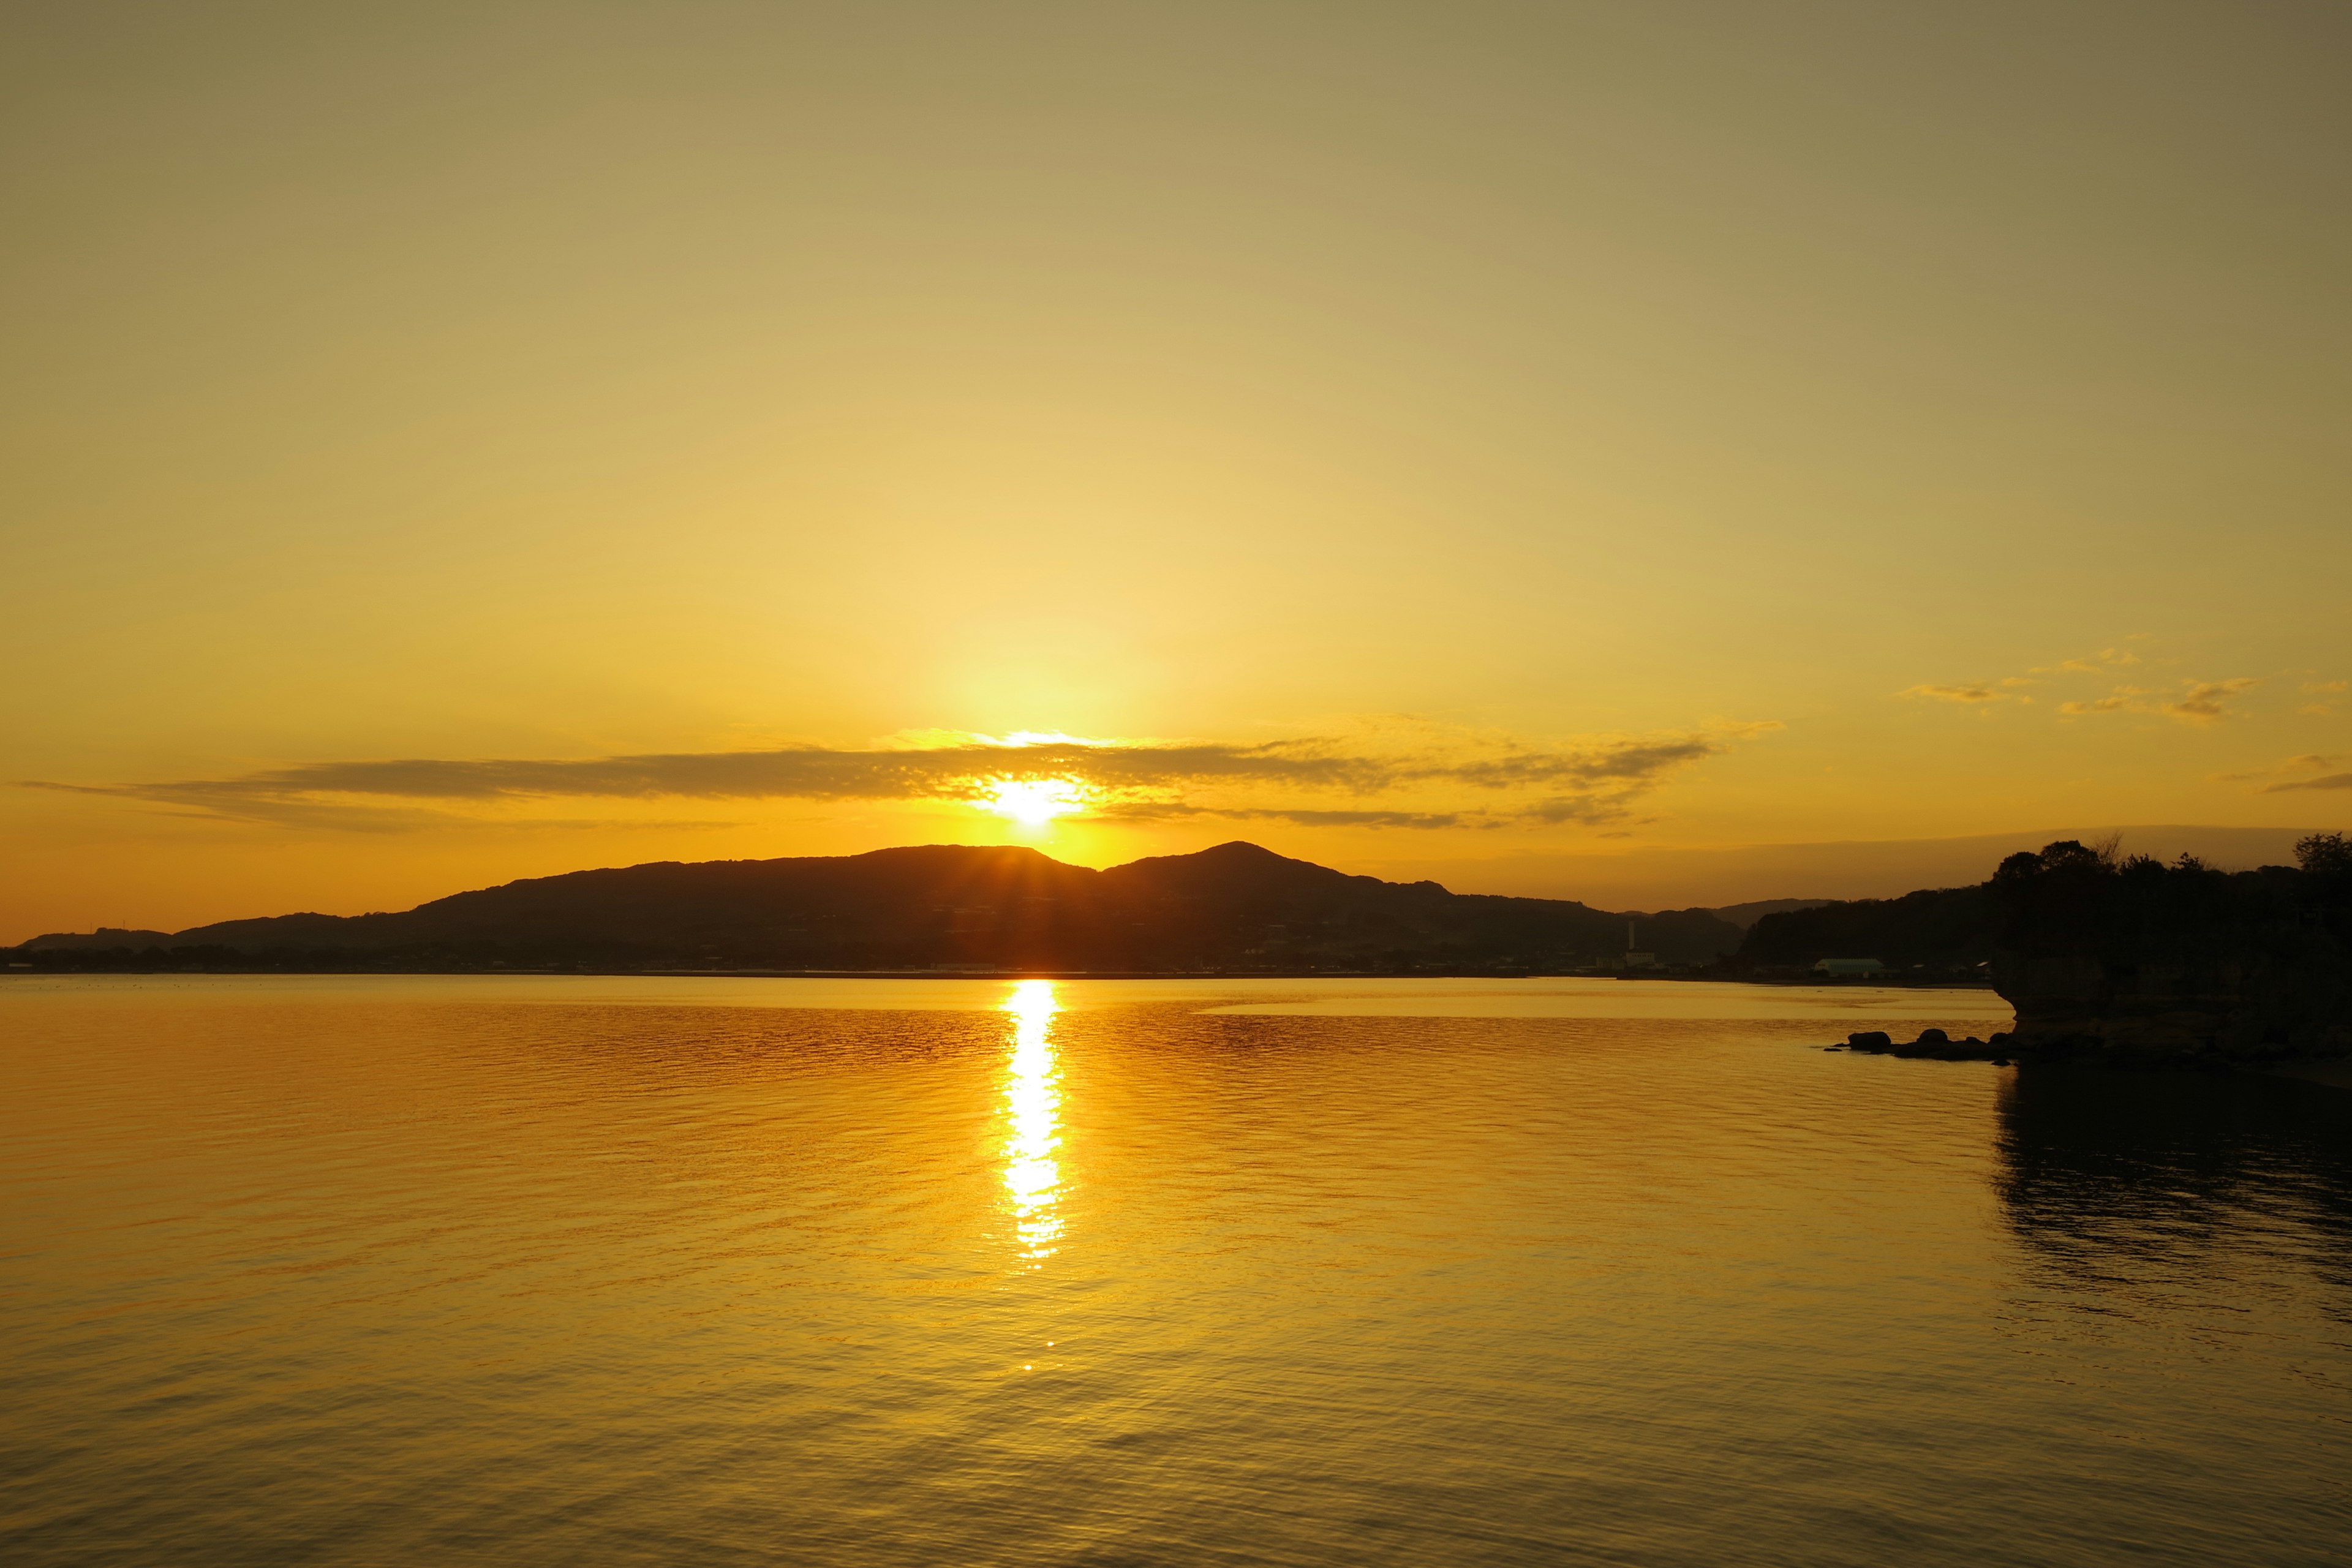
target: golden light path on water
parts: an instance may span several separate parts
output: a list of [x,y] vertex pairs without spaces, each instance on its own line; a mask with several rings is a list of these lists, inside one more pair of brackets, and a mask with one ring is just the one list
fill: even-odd
[[1006,1068],[1005,1095],[1007,1124],[1003,1181],[1014,1223],[1014,1233],[1024,1258],[1034,1268],[1052,1255],[1061,1233],[1059,1166],[1055,1155],[1058,1147],[1059,1074],[1050,1037],[1050,1021],[1058,1010],[1054,982],[1043,980],[1019,981],[1002,1006],[1013,1021],[1013,1040]]

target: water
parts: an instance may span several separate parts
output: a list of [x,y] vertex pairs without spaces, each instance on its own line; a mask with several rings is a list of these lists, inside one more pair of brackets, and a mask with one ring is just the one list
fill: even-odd
[[2352,1093],[2294,1081],[2095,1075],[1824,1054],[1812,1047],[1863,1026],[1984,1032],[2007,1021],[1989,994],[1547,982],[1176,984],[189,977],[0,984],[1,1560],[45,1564],[672,1564],[2340,1563],[2352,1544]]

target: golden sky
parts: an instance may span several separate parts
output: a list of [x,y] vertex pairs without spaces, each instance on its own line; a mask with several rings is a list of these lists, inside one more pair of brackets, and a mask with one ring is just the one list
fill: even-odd
[[2352,822],[2352,463],[2351,13],[2336,5],[14,5],[2,21],[0,647],[0,933],[402,906],[461,888],[593,865],[1016,840],[1094,865],[1243,837],[1342,868],[1640,905],[1884,887],[1806,887],[1784,846],[1957,839],[2094,824],[2290,830]]

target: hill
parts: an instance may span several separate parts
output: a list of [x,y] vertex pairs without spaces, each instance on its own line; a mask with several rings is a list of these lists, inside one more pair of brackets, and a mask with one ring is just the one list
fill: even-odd
[[[16,952],[43,969],[176,961],[243,966],[413,968],[541,967],[892,970],[971,967],[1132,972],[1468,971],[1576,966],[1625,951],[1626,917],[1564,900],[1455,894],[1433,882],[1401,884],[1336,871],[1237,841],[1190,855],[1152,858],[1102,870],[1064,864],[1027,847],[908,847],[849,857],[639,865],[528,879],[439,899],[406,911],[345,917],[303,913],[193,927],[143,948],[71,935],[38,937]],[[1638,940],[1664,963],[1704,963],[1738,945],[1740,931],[1700,910],[1641,918]]]
[[1826,899],[1784,898],[1755,900],[1731,905],[1715,907],[1708,912],[1744,930],[1752,927],[1757,921],[1767,915],[1815,908],[1833,901]]
[[1832,901],[1766,912],[1750,924],[1736,957],[1739,963],[1768,969],[1803,969],[1826,957],[1874,957],[1893,969],[1966,970],[1990,960],[2001,932],[2002,916],[1988,883],[1975,886],[1916,891],[1895,899]]
[[122,949],[139,950],[168,944],[176,939],[170,933],[153,931],[100,927],[91,934],[54,933],[36,937],[22,944],[22,951],[90,949],[103,950]]

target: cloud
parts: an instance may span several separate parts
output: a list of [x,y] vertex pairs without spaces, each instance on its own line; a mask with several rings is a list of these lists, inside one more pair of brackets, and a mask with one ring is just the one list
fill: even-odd
[[2273,780],[2287,774],[2324,773],[2339,760],[2336,755],[2312,753],[2291,758],[2273,767],[2248,773],[2212,775],[2217,782],[2242,783]]
[[1521,820],[1534,824],[1553,825],[1567,824],[1595,825],[1622,822],[1630,816],[1630,802],[1644,792],[1629,790],[1615,793],[1557,796],[1537,803],[1518,814]]
[[2031,673],[2037,675],[2048,675],[2061,673],[2100,673],[2108,668],[2136,665],[2142,661],[2137,653],[2126,648],[2109,647],[2093,655],[2065,659],[2054,665],[2036,668]]
[[2211,775],[2217,782],[2257,784],[2260,793],[2269,794],[2312,790],[2352,789],[2352,773],[2329,773],[2347,760],[2342,753],[2309,753],[2290,758],[2274,765],[2253,772]]
[[1990,684],[1979,683],[1969,685],[1916,685],[1896,694],[1905,697],[1921,698],[1970,705],[1992,703],[2010,700],[2010,694],[1996,689]]
[[[2140,662],[2140,655],[2126,647],[2116,647],[2045,666],[2036,666],[2024,674],[1957,684],[1919,684],[1895,694],[1989,711],[1995,703],[2033,703],[2020,687],[2037,687],[2076,675],[2106,675]],[[2067,700],[2058,704],[2058,712],[2073,720],[2105,712],[2152,712],[2191,724],[2208,724],[2230,714],[2230,698],[2256,685],[2255,677],[2243,676],[2207,682],[2180,682],[2180,696],[2166,700],[2144,687],[2113,687],[2105,695]],[[2343,691],[2346,682],[2332,682],[2333,691]],[[2305,691],[2322,691],[2323,687],[2305,687]],[[2137,632],[2126,643],[2144,638]]]
[[751,799],[966,799],[979,792],[981,780],[1076,776],[1104,786],[1146,787],[1185,780],[1235,780],[1312,786],[1376,786],[1384,779],[1360,758],[1312,754],[1312,742],[1288,742],[1255,746],[1214,745],[1123,747],[1081,742],[1027,744],[996,742],[861,751],[805,747],[722,752],[654,753],[578,760],[401,760],[317,763],[226,778],[114,786],[53,786],[228,810],[241,804],[292,802],[326,795],[482,802],[551,797]]
[[376,805],[297,795],[267,797],[245,802],[217,797],[181,800],[171,795],[176,784],[93,786],[32,780],[16,782],[16,787],[144,801],[166,807],[160,815],[205,821],[246,821],[286,826],[370,833],[403,833],[422,830],[526,829],[535,831],[646,830],[720,831],[750,826],[743,821],[724,819],[509,816],[493,817],[431,807]]
[[1726,751],[1736,741],[1753,737],[1782,727],[1775,722],[1721,725],[1708,731],[1673,737],[1624,740],[1570,752],[1519,751],[1497,759],[1458,763],[1411,776],[1441,778],[1486,789],[1567,782],[1588,784],[1646,783],[1669,771]]
[[[1005,782],[1056,779],[1079,787],[1094,817],[1135,821],[1202,815],[1280,820],[1308,826],[1367,826],[1424,828],[1623,820],[1633,801],[1659,788],[1670,775],[1777,728],[1778,723],[1722,721],[1699,730],[1546,745],[1510,737],[1422,728],[1398,736],[1301,737],[1254,743],[1098,741],[1041,733],[994,737],[923,731],[865,750],[803,745],[745,751],[632,754],[584,759],[407,759],[318,762],[224,777],[100,785],[29,781],[27,786],[132,800],[212,818],[376,833],[545,819],[507,814],[549,799],[903,801],[981,802]],[[1342,798],[1330,806],[1299,801],[1300,795]]]
[[1278,820],[1307,826],[1358,826],[1416,828],[1488,827],[1502,826],[1502,819],[1475,814],[1378,810],[1325,810],[1297,808],[1200,806],[1178,803],[1140,802],[1113,805],[1093,815],[1110,820],[1150,821],[1208,817],[1257,820]]
[[2352,773],[2342,773],[2303,781],[2279,783],[2266,786],[2261,793],[2281,793],[2301,791],[2352,789]]
[[2057,710],[2063,715],[2077,716],[2118,711],[2165,715],[2188,723],[2210,723],[2227,716],[2226,701],[2231,698],[2259,684],[2258,678],[2235,678],[2222,680],[2184,682],[2181,695],[2168,701],[2147,689],[2127,686],[2116,687],[2107,697],[2063,702]]
[[[2352,788],[2352,773],[2330,773],[2326,771],[2344,761],[2341,754],[2312,753],[2288,759],[2274,767],[2253,773],[2220,775],[2226,782],[2254,782],[2266,780],[2259,793],[2278,793]],[[2298,774],[2321,776],[2294,777]]]
[[2225,716],[2224,700],[2258,684],[2256,678],[2236,678],[2223,680],[2190,683],[2188,691],[2179,700],[2160,705],[2159,710],[2170,716],[2193,722],[2209,722]]
[[2070,701],[2061,704],[2059,710],[2062,714],[2074,715],[2134,710],[2138,699],[2146,695],[2144,689],[2121,687],[2106,698]]

